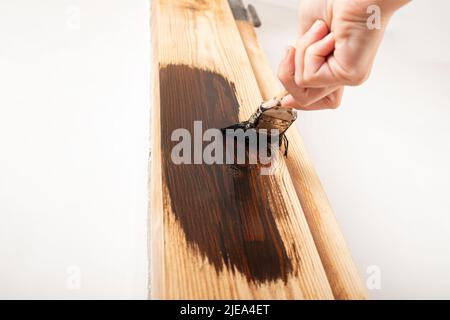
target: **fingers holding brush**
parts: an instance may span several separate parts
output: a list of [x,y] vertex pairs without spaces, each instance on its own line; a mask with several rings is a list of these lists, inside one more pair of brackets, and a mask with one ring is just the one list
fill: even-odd
[[[291,107],[302,110],[316,110],[334,108],[338,107],[340,103],[343,91],[343,87],[334,86],[321,88],[311,88],[300,86],[296,83],[295,77],[296,73],[296,48],[292,47],[288,47],[284,58],[280,64],[278,72],[278,77],[286,89],[290,93],[282,101],[282,106]],[[313,37],[309,39],[311,42],[318,39]]]

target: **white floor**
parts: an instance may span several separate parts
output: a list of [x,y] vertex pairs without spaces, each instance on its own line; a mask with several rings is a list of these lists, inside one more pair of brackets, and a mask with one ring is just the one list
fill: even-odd
[[[362,276],[366,277],[373,272],[372,266],[377,266],[381,272],[381,290],[370,290],[371,298],[450,298],[450,45],[449,0],[415,0],[394,17],[386,35],[370,80],[361,87],[347,89],[340,110],[302,113],[297,123],[321,179]],[[263,24],[257,32],[274,70],[285,47],[295,43],[297,18],[297,10],[289,4],[282,8],[270,4],[280,2],[267,0],[254,1]]]
[[[147,0],[47,0],[43,2],[28,0],[5,0],[0,2],[0,196],[0,298],[145,298],[147,265],[146,248],[147,166],[149,103],[149,5]],[[397,16],[387,34],[370,81],[361,87],[347,90],[341,110],[301,114],[298,124],[362,275],[373,264],[381,269],[381,290],[370,291],[373,298],[450,298],[450,86],[450,45],[447,15],[450,11],[450,3],[445,0],[416,0]],[[283,47],[295,41],[296,9],[289,6],[296,0],[280,2],[284,7],[269,6],[269,0],[255,2],[263,23],[259,33],[273,66],[277,64]]]

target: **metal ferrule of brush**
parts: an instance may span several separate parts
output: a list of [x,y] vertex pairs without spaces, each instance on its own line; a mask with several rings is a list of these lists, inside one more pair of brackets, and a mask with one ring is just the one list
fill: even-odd
[[270,109],[281,105],[281,100],[280,100],[276,98],[272,98],[272,99],[262,102],[255,112],[251,115],[248,121],[248,123],[252,126],[250,127],[256,128],[256,125],[259,118],[264,112]]
[[249,119],[248,122],[249,126],[256,129],[278,130],[280,135],[284,134],[284,133],[297,118],[297,111],[294,109],[281,107],[281,99],[273,98],[273,99],[263,102]]

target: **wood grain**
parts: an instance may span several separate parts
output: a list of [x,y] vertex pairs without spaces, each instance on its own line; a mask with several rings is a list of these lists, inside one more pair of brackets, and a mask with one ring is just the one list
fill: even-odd
[[[301,137],[296,128],[290,128],[286,134],[289,141],[289,155],[286,160],[286,164],[305,215],[332,289],[335,299],[367,299],[367,292],[352,258],[325,192],[314,168],[309,158]],[[266,100],[274,96],[282,89],[282,85],[275,76],[259,43],[252,23],[246,19],[238,19],[236,22],[256,77],[262,96]]]
[[154,0],[152,10],[154,81],[152,124],[152,142],[153,148],[150,179],[151,200],[150,209],[150,297],[162,299],[332,299],[333,295],[289,173],[282,159],[273,176],[261,176],[257,167],[242,168],[232,173],[228,165],[174,165],[169,153],[174,144],[169,137],[174,129],[185,128],[192,132],[193,120],[201,120],[205,128],[217,128],[248,118],[262,99],[252,68],[227,2],[223,0],[204,1],[184,0],[178,1]]

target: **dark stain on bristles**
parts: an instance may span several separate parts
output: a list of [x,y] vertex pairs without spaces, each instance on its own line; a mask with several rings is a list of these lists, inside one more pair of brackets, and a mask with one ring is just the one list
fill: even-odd
[[257,166],[245,166],[238,169],[239,174],[232,174],[229,165],[216,165],[174,164],[171,159],[171,151],[176,142],[171,142],[171,133],[177,128],[185,128],[193,134],[193,123],[198,120],[203,122],[203,131],[209,128],[221,128],[238,121],[239,107],[234,84],[217,73],[184,65],[169,65],[160,68],[161,134],[163,181],[168,190],[167,197],[177,220],[184,231],[188,244],[197,249],[215,268],[218,272],[225,268],[243,273],[250,282],[263,282],[281,279],[286,281],[293,268],[275,221],[276,215],[287,215],[287,210],[282,198],[278,185],[271,176],[262,176]]

